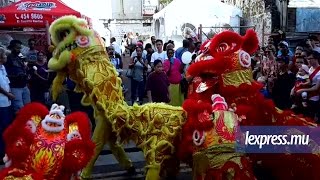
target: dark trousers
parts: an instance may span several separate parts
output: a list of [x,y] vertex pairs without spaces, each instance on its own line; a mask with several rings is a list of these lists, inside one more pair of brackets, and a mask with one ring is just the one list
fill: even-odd
[[94,111],[92,107],[93,106],[84,106],[81,104],[81,100],[84,94],[82,93],[77,93],[73,91],[67,91],[68,96],[70,105],[71,112],[81,111],[86,113],[90,119],[91,124],[92,128],[93,131],[95,127],[94,113]]
[[33,102],[39,102],[43,104],[47,103],[46,102],[45,97],[45,92],[48,92],[45,90],[34,88],[30,88],[31,100]]
[[140,102],[138,103],[142,104],[143,102],[144,94],[145,90],[144,81],[137,81],[133,79],[131,79],[131,100],[133,104],[136,100],[137,96],[138,93],[139,100]]
[[311,118],[316,118],[317,120],[317,122],[318,124],[320,119],[319,118],[320,105],[319,101],[311,101],[309,100],[307,109],[306,110],[306,115]]
[[3,134],[6,128],[11,124],[13,116],[13,112],[11,107],[0,107],[0,132],[1,136],[0,141],[0,159],[1,161],[4,156],[5,152],[5,145],[3,139]]

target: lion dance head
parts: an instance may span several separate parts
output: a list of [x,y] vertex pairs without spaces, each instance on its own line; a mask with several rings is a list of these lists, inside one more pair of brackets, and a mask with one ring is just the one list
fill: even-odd
[[91,29],[89,27],[86,20],[72,16],[63,16],[52,23],[49,29],[50,34],[53,46],[50,48],[53,52],[53,57],[49,60],[48,65],[49,69],[56,71],[57,75],[53,84],[53,96],[55,100],[57,96],[57,92],[61,92],[62,87],[62,83],[67,76],[73,77],[74,80],[77,75],[77,70],[85,60],[88,60],[91,54],[95,52],[101,52],[102,54],[106,54],[106,50],[103,41],[98,34],[98,33]]
[[210,74],[214,76],[218,76],[220,81],[221,85],[226,86],[234,86],[238,87],[242,84],[250,84],[254,81],[252,77],[251,64],[251,58],[250,54],[254,53],[258,47],[258,39],[256,34],[254,30],[251,29],[247,31],[245,36],[242,36],[234,32],[230,31],[225,31],[218,34],[211,40],[204,43],[201,48],[202,52],[197,58],[195,63],[191,65],[187,72],[193,77],[199,76],[202,74]]

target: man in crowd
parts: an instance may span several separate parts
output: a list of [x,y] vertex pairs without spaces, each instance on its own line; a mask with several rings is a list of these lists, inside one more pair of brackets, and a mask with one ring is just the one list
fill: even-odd
[[175,53],[175,57],[181,61],[182,59],[182,57],[183,53],[189,50],[190,42],[189,40],[185,39],[183,41],[183,46],[177,49]]
[[152,66],[154,64],[152,63],[156,60],[161,60],[163,63],[164,61],[167,57],[166,52],[163,51],[163,41],[159,39],[157,40],[156,41],[156,46],[157,50],[152,54],[151,61]]
[[121,49],[117,42],[116,41],[115,37],[112,37],[110,40],[110,44],[113,46],[116,53],[121,55],[122,54]]
[[31,62],[34,63],[38,60],[37,59],[38,50],[35,49],[36,40],[34,39],[29,39],[28,42],[29,47],[29,51],[26,54],[26,55],[27,62]]
[[7,71],[8,77],[10,81],[10,85],[11,91],[15,98],[12,103],[14,112],[16,112],[24,106],[25,104],[30,103],[30,92],[27,86],[27,81],[28,83],[29,76],[27,73],[27,62],[26,62],[19,56],[21,51],[22,46],[22,42],[18,40],[12,40],[7,48],[12,52],[8,55],[7,59],[7,63],[5,65]]
[[311,87],[306,89],[301,89],[297,91],[297,94],[300,95],[304,92],[307,92],[309,97],[309,104],[308,102],[309,110],[308,108],[309,113],[308,113],[311,118],[315,118],[315,119],[319,124],[319,100],[320,100],[319,96],[320,82],[320,67],[319,63],[320,59],[320,53],[316,51],[311,51],[308,55],[307,60],[310,66],[309,73],[309,77],[311,81]]
[[156,40],[155,36],[151,36],[151,40],[152,48],[154,51],[157,51],[156,44]]

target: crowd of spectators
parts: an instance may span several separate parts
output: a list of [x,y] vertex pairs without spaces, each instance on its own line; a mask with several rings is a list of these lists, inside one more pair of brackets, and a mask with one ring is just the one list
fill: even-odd
[[314,119],[315,122],[318,122],[320,108],[319,104],[320,70],[319,64],[320,58],[320,46],[318,38],[315,36],[310,36],[305,40],[303,41],[295,47],[294,51],[291,51],[287,42],[282,40],[277,46],[273,43],[273,39],[269,37],[268,45],[265,47],[259,48],[252,58],[252,66],[254,74],[254,78],[265,85],[265,86],[262,92],[267,98],[271,98],[279,109],[291,109],[298,114],[302,114]]

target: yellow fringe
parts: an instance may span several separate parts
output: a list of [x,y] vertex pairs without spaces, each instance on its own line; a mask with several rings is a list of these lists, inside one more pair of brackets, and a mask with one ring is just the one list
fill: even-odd
[[64,90],[63,83],[65,80],[67,76],[67,73],[62,71],[58,71],[56,76],[53,82],[52,87],[52,97],[54,101],[57,100],[58,97],[60,93]]

